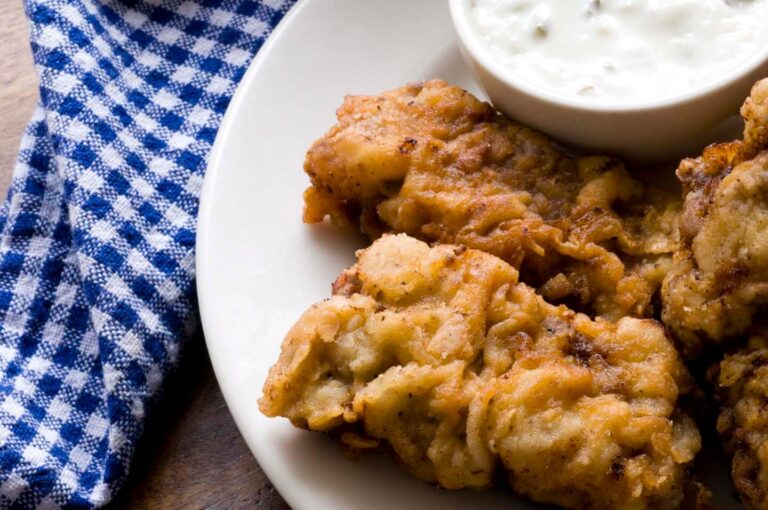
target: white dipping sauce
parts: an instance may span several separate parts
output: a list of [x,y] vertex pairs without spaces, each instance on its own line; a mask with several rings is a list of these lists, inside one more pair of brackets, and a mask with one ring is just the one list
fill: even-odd
[[474,24],[497,59],[512,70],[519,79],[570,96],[593,97],[603,101],[635,103],[674,96],[715,81],[748,61],[768,45],[768,0],[469,0]]

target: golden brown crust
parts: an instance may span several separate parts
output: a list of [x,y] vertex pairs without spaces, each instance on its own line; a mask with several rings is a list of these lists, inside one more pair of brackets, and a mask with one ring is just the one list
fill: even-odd
[[705,149],[700,157],[683,160],[676,172],[679,180],[683,187],[683,195],[685,199],[685,205],[680,227],[682,237],[689,241],[695,236],[707,214],[715,192],[721,181],[738,165],[753,158],[768,148],[768,79],[755,83],[750,96],[745,101],[741,109],[741,114],[745,123],[744,140],[710,145]]
[[676,254],[674,267],[665,278],[662,290],[663,311],[662,318],[681,342],[688,355],[693,355],[701,350],[703,342],[717,343],[737,339],[746,333],[756,315],[768,300],[768,152],[755,152],[765,148],[765,124],[768,120],[768,80],[757,84],[742,110],[746,120],[745,141],[710,146],[700,158],[682,161],[677,173],[684,189],[685,200],[680,222],[681,247]]
[[686,468],[701,446],[694,422],[677,409],[678,395],[689,390],[690,378],[664,328],[654,321],[626,318],[612,324],[545,303],[531,288],[517,282],[518,271],[494,256],[452,245],[429,246],[405,235],[385,236],[358,254],[359,262],[336,281],[333,297],[310,308],[287,334],[278,363],[270,371],[259,406],[267,416],[285,416],[298,426],[335,434],[349,448],[373,448],[387,443],[407,469],[420,478],[450,488],[490,486],[500,465],[508,474],[513,489],[536,500],[576,509],[678,509],[686,488]]
[[723,437],[726,450],[733,454],[732,476],[735,485],[746,507],[750,510],[768,510],[768,437],[768,343],[764,335],[753,337],[747,346],[734,354],[726,356],[719,366],[716,376],[717,385],[722,399],[722,410],[718,420],[718,431]]
[[497,114],[489,105],[475,100],[465,91],[454,87],[438,86],[438,82],[412,84],[375,96],[347,96],[337,112],[338,123],[321,139],[314,143],[308,151],[305,170],[318,190],[334,196],[338,200],[361,204],[389,195],[391,185],[401,182],[407,173],[419,145],[432,140],[451,140],[472,130],[477,123],[494,120]]
[[[665,278],[662,289],[663,321],[676,335],[688,355],[696,355],[706,343],[715,344],[738,341],[762,326],[756,322],[768,301],[768,151],[768,79],[756,84],[741,110],[745,123],[744,140],[710,146],[699,158],[682,161],[677,173],[684,189],[685,202],[680,222],[681,247],[675,256],[674,267]],[[747,346],[728,356],[718,365],[714,377],[721,397],[722,407],[717,426],[727,449],[733,456],[732,477],[744,504],[750,510],[768,510],[768,369],[768,344],[763,333],[752,337]]]
[[768,300],[768,199],[768,152],[739,165],[720,182],[709,199],[706,215],[698,219],[699,225],[677,256],[677,267],[666,276],[662,293],[664,306],[663,320],[691,352],[697,352],[702,341],[720,342],[737,338],[745,333],[752,323],[755,315]]
[[745,102],[741,110],[741,113],[745,120],[745,133],[744,140],[748,154],[753,155],[768,149],[768,79],[759,82],[754,86],[750,95]]
[[744,147],[741,141],[730,142],[708,146],[699,158],[683,160],[676,171],[676,175],[683,188],[684,203],[683,212],[680,219],[680,237],[689,243],[698,232],[708,214],[712,203],[712,199],[723,178],[731,172],[734,167],[745,160]]
[[338,112],[338,124],[310,148],[304,167],[314,184],[306,194],[305,221],[316,222],[328,215],[335,224],[356,224],[374,238],[384,232],[403,232],[424,240],[462,244],[497,255],[523,272],[524,280],[536,286],[545,297],[614,319],[625,315],[648,316],[651,312],[651,298],[661,284],[658,267],[666,265],[677,245],[676,216],[679,212],[679,198],[656,190],[649,190],[630,178],[619,162],[606,157],[568,158],[539,133],[509,122],[465,91],[436,80],[371,96],[349,96]]

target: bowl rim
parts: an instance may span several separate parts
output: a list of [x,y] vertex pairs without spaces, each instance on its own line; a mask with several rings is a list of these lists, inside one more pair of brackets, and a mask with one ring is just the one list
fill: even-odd
[[631,113],[665,109],[679,106],[702,99],[737,84],[764,66],[768,65],[768,40],[762,50],[756,53],[749,59],[729,72],[724,74],[714,81],[709,81],[688,91],[656,99],[633,102],[602,102],[598,99],[577,97],[540,87],[529,81],[515,77],[511,69],[505,66],[492,56],[489,46],[484,42],[470,20],[469,5],[472,0],[448,0],[452,22],[461,44],[470,57],[482,66],[498,80],[507,86],[530,96],[559,107],[587,111]]

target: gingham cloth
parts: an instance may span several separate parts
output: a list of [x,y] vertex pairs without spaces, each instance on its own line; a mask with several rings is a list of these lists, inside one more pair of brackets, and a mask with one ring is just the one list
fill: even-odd
[[165,377],[175,365],[184,340],[197,325],[193,259],[198,199],[206,163],[219,124],[237,84],[260,45],[294,0],[26,0],[34,57],[41,83],[41,101],[23,139],[10,193],[0,213],[0,508],[93,508],[108,502],[123,483],[148,410],[160,392]]

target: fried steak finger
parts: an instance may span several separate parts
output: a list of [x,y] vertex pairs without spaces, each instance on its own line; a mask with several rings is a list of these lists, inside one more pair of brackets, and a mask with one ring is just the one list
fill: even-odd
[[715,382],[720,394],[722,406],[718,427],[726,448],[733,456],[732,477],[744,504],[750,509],[768,509],[768,369],[768,345],[765,334],[754,335],[745,346],[743,340],[761,326],[768,299],[768,79],[756,84],[741,110],[745,123],[744,140],[709,146],[700,157],[683,161],[677,171],[684,193],[684,205],[679,227],[681,246],[675,255],[673,269],[665,278],[662,289],[662,320],[675,335],[687,356],[694,357],[706,349],[737,349],[735,353],[727,355],[717,366]]
[[373,238],[385,232],[405,233],[427,241],[460,244],[494,254],[522,271],[524,281],[537,287],[546,298],[615,319],[626,315],[649,316],[652,310],[651,298],[657,290],[677,242],[676,230],[680,198],[657,191],[652,192],[630,177],[618,161],[605,157],[569,158],[539,133],[510,122],[465,91],[437,80],[396,89],[376,96],[349,96],[337,112],[338,123],[307,152],[305,168],[313,184],[305,193],[305,221],[318,222],[329,216],[334,223],[358,226]]
[[678,398],[691,387],[688,373],[663,327],[654,321],[626,318],[613,323],[547,304],[532,288],[517,282],[518,272],[496,256],[450,244],[433,247],[404,235],[386,235],[358,254],[358,262],[334,283],[334,296],[311,307],[287,333],[277,365],[271,368],[259,406],[267,416],[286,416],[296,426],[333,434],[349,447],[364,449],[387,445],[406,468],[421,479],[449,488],[483,488],[491,485],[499,468],[505,471],[514,490],[537,501],[578,509],[675,509],[683,502],[687,467],[700,448],[700,436],[693,421],[678,408]]
[[750,95],[742,106],[741,113],[745,121],[745,126],[744,141],[747,155],[754,155],[764,150],[768,149],[768,78],[757,83],[753,88]]
[[681,247],[676,254],[674,268],[665,278],[662,290],[663,313],[662,320],[675,334],[689,355],[697,354],[705,343],[717,344],[738,339],[746,334],[755,318],[768,302],[768,158],[766,133],[768,118],[768,80],[757,84],[742,110],[746,123],[744,140],[710,147],[699,158],[682,161],[677,173],[684,187],[685,201],[680,223]]

